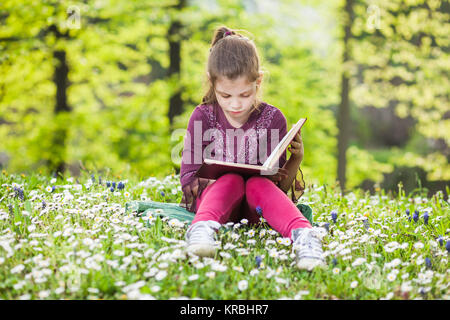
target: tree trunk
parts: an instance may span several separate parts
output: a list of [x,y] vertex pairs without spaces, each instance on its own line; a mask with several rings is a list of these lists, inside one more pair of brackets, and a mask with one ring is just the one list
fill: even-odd
[[[171,23],[168,31],[169,47],[169,55],[170,63],[168,73],[168,79],[175,78],[177,82],[175,89],[170,98],[169,105],[168,118],[172,127],[174,117],[181,114],[183,111],[183,103],[181,95],[181,89],[179,84],[180,80],[181,64],[181,47],[182,39],[181,35],[182,23],[176,17]],[[174,6],[175,10],[179,12],[184,8],[186,4],[186,0],[179,0],[178,4]],[[177,15],[175,12],[175,18]]]
[[66,59],[66,50],[57,50],[52,54],[57,61],[54,74],[54,81],[56,88],[56,101],[54,111],[54,113],[57,120],[64,119],[64,123],[57,123],[55,132],[53,133],[52,148],[54,157],[49,161],[50,170],[54,171],[57,173],[63,173],[65,170],[65,156],[67,129],[65,118],[58,118],[59,114],[72,112],[67,100],[68,74],[69,70]]
[[350,75],[347,69],[348,63],[350,61],[351,51],[350,41],[351,37],[351,30],[353,18],[353,0],[346,0],[345,5],[345,16],[346,16],[344,28],[343,49],[343,65],[344,69],[342,73],[341,84],[341,101],[338,110],[337,118],[338,132],[338,168],[337,173],[338,179],[341,189],[341,193],[344,194],[346,186],[346,152],[348,148],[350,131],[350,102],[349,98],[350,90]]

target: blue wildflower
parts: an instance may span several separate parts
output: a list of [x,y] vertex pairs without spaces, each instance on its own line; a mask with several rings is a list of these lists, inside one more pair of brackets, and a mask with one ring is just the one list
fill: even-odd
[[329,223],[325,223],[324,226],[327,231],[328,232],[329,232],[329,228],[330,224]]
[[124,183],[121,181],[120,181],[117,186],[118,190],[120,190],[124,189]]
[[114,192],[115,188],[114,190],[114,187],[111,187],[110,190],[112,192]]
[[164,191],[161,191],[160,194],[163,198],[165,195]]
[[425,289],[422,287],[420,287],[418,291],[422,296],[425,296],[426,294]]
[[259,206],[257,206],[256,209],[257,214],[261,216],[262,216],[262,208]]
[[19,199],[23,201],[24,199],[24,193],[22,189],[14,186],[15,196],[16,197],[20,198]]
[[334,223],[336,223],[337,215],[337,214],[336,210],[332,210],[331,213],[331,217]]
[[428,212],[425,212],[423,217],[424,219],[425,226],[426,225],[428,225],[429,216]]
[[440,246],[442,246],[444,241],[442,236],[439,236],[437,240]]
[[116,182],[112,182],[112,186],[115,190],[116,186]]
[[258,256],[255,257],[255,260],[257,268],[259,268],[261,264],[262,260],[262,257],[258,255]]
[[432,268],[432,264],[430,259],[427,257],[425,259],[425,263],[427,268],[430,269]]
[[111,182],[109,181],[108,182],[107,180],[106,185],[108,189],[111,185]]
[[408,217],[408,221],[410,222],[411,221],[410,210],[408,209],[406,209],[406,213]]
[[446,250],[450,253],[450,240],[446,242],[446,247],[445,245]]
[[91,174],[91,179],[92,183],[95,183],[96,182],[95,177],[95,175],[93,174]]
[[368,230],[370,226],[369,221],[368,223],[368,219],[364,219],[363,222],[365,229]]
[[337,260],[338,259],[334,258],[332,260],[332,265],[335,266],[337,265]]
[[414,215],[413,213],[413,218],[414,222],[417,222],[419,218],[419,214],[418,210],[415,210]]
[[42,209],[45,209],[46,207],[46,203],[43,199],[42,201]]

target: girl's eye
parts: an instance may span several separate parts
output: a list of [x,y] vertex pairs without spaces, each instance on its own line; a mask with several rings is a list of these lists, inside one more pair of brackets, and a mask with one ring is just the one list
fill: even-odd
[[[240,96],[246,98],[250,96],[251,95],[242,95]],[[224,96],[222,95],[223,98],[226,99],[230,97],[231,96]]]

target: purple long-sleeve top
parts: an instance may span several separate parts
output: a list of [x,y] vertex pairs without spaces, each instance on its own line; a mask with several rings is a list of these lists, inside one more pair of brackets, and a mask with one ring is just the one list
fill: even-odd
[[[287,132],[287,122],[285,117],[279,109],[262,101],[250,115],[246,123],[239,128],[232,127],[220,106],[216,104],[201,104],[195,108],[190,117],[184,141],[184,146],[180,171],[180,178],[183,194],[182,200],[179,205],[191,212],[196,212],[196,200],[207,186],[216,180],[195,177],[195,173],[201,165],[204,158],[208,158],[230,162],[262,165],[272,151]],[[290,189],[292,202],[296,203],[303,192],[305,185],[300,167]],[[278,162],[280,169],[286,162],[286,151],[284,151]]]

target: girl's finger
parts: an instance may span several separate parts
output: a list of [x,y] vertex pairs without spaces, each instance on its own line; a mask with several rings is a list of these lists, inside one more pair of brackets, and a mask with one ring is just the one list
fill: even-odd
[[292,143],[292,147],[296,148],[300,148],[302,144],[303,143],[293,141]]

